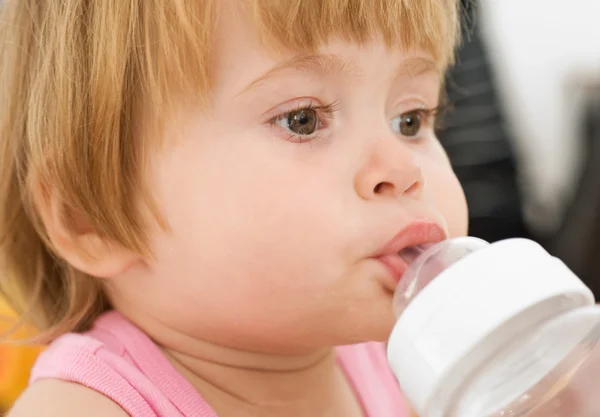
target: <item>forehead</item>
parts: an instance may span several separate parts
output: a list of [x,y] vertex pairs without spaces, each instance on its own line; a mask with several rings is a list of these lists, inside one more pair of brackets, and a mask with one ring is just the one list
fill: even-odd
[[411,80],[428,81],[439,87],[442,77],[436,63],[425,53],[406,54],[399,50],[389,51],[379,43],[374,43],[365,48],[344,42],[336,42],[319,49],[315,54],[296,53],[276,54],[267,50],[252,50],[250,40],[242,37],[239,42],[231,42],[230,48],[224,48],[221,52],[221,58],[215,64],[214,100],[245,96],[258,98],[262,93],[286,92],[290,94],[309,91],[319,85],[331,92],[334,85],[345,82],[349,85],[369,85],[373,88],[395,82],[403,85]]
[[[330,75],[343,76],[360,80],[363,71],[360,60],[351,59],[346,56],[331,54],[306,54],[304,55],[295,55],[288,59],[277,63],[257,78],[252,81],[242,92],[244,93],[260,87],[264,83],[273,78],[288,73],[302,72],[322,77],[326,77]],[[441,74],[436,64],[427,56],[412,55],[408,56],[401,60],[397,67],[393,68],[396,76],[401,77],[417,77],[429,73],[437,78],[441,79]],[[384,68],[379,67],[380,70]]]

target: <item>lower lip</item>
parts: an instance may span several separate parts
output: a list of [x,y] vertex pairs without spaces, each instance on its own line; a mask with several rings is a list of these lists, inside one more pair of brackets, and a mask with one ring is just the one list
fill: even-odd
[[380,262],[387,268],[394,280],[394,284],[398,284],[401,279],[407,268],[407,263],[399,256],[395,254],[387,255],[375,258]]

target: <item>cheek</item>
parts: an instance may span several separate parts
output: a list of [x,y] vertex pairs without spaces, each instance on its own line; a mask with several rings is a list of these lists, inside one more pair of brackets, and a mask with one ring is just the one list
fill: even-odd
[[[233,344],[243,340],[261,349],[261,344],[304,343],[314,339],[296,340],[336,321],[332,311],[345,311],[345,302],[331,299],[330,294],[340,294],[351,255],[347,245],[355,231],[349,221],[348,206],[339,195],[340,183],[334,178],[326,177],[315,168],[304,168],[289,160],[281,162],[256,160],[260,156],[247,154],[235,157],[223,154],[217,165],[209,159],[193,163],[181,156],[172,159],[174,165],[161,168],[166,173],[160,186],[160,202],[171,231],[156,238],[158,262],[154,266],[154,292],[172,301],[163,308],[170,311],[169,319],[187,332],[208,335],[218,343]],[[201,306],[202,315],[186,315]],[[330,327],[324,337],[333,337]],[[210,178],[201,172],[211,173]],[[174,278],[166,281],[165,276]]]
[[468,210],[463,190],[456,176],[452,172],[452,175],[445,184],[445,191],[442,196],[446,204],[449,232],[451,237],[463,236],[468,233]]
[[282,298],[294,303],[303,301],[299,294],[327,290],[343,270],[344,264],[341,234],[347,233],[347,227],[342,227],[344,207],[341,201],[333,199],[331,189],[335,185],[328,182],[313,169],[303,168],[289,160],[263,160],[268,153],[246,148],[242,151],[221,152],[217,157],[191,151],[179,152],[164,166],[160,189],[163,210],[171,228],[170,234],[160,239],[161,266],[165,273],[176,274],[187,280],[191,293],[197,293],[202,299],[207,292],[212,294],[206,302],[215,302],[219,294],[227,294],[229,301],[240,306],[250,300],[262,303],[267,311],[271,304],[281,307]]
[[467,234],[468,230],[468,211],[465,196],[462,187],[452,169],[445,155],[445,154],[436,158],[426,171],[426,180],[428,192],[433,200],[433,203],[446,220],[449,233],[451,237],[463,236]]

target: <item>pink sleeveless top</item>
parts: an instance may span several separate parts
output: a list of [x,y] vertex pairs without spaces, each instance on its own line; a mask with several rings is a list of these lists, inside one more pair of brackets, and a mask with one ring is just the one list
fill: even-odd
[[[53,378],[81,384],[110,398],[133,417],[218,417],[194,388],[176,370],[157,347],[146,335],[117,312],[110,312],[99,318],[92,329],[85,334],[66,334],[55,341],[40,356],[32,371],[31,382],[47,378]],[[383,345],[375,343],[338,347],[338,360],[352,385],[367,417],[408,417],[409,413],[396,381],[387,365]]]

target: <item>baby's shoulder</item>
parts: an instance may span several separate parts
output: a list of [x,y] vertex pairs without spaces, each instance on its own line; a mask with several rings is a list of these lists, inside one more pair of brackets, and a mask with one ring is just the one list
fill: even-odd
[[107,397],[94,390],[81,385],[54,379],[45,379],[32,384],[17,401],[7,417],[72,417],[85,415],[91,417],[127,417],[128,415],[121,407]]
[[[114,365],[120,360],[124,360],[118,349],[118,344],[105,339],[96,332],[89,334],[65,334],[49,345],[39,356],[31,372],[30,384],[9,413],[7,417],[65,417],[86,415],[92,417],[98,416],[123,417],[130,415],[123,408],[110,398],[105,391],[110,384],[109,380],[101,382],[101,375],[107,376],[112,374],[110,362]],[[106,361],[110,356],[114,356],[113,360]]]
[[68,333],[60,337],[50,344],[45,350],[41,352],[32,369],[30,383],[46,379],[57,379],[89,386],[93,385],[97,376],[104,375],[103,384],[116,383],[119,378],[115,376],[123,372],[117,372],[125,369],[131,365],[128,360],[124,346],[116,339],[105,338],[100,332],[94,331],[93,333],[83,334]]
[[[114,314],[100,318],[91,330],[82,334],[71,333],[63,335],[50,344],[39,356],[31,372],[30,387],[24,394],[21,407],[26,407],[33,400],[33,406],[37,411],[46,410],[38,405],[37,396],[42,398],[51,397],[56,394],[59,403],[62,397],[71,401],[70,396],[85,398],[95,405],[94,398],[98,398],[104,406],[100,405],[98,409],[118,408],[117,414],[107,412],[102,415],[121,416],[118,411],[125,410],[125,415],[134,416],[156,416],[153,405],[164,402],[158,390],[138,366],[135,357],[139,350],[144,350],[146,341],[136,334],[140,331],[125,323]],[[87,411],[76,415],[90,415]],[[129,339],[137,337],[133,342]],[[15,414],[19,416],[29,414]]]
[[[124,385],[123,381],[132,372],[137,372],[134,364],[119,333],[100,325],[95,325],[90,331],[81,334],[75,333],[67,333],[53,341],[39,356],[32,369],[30,383],[32,384],[44,379],[56,379],[74,383],[100,390],[102,392],[112,390],[111,386]],[[98,322],[102,323],[105,319],[101,318]]]

